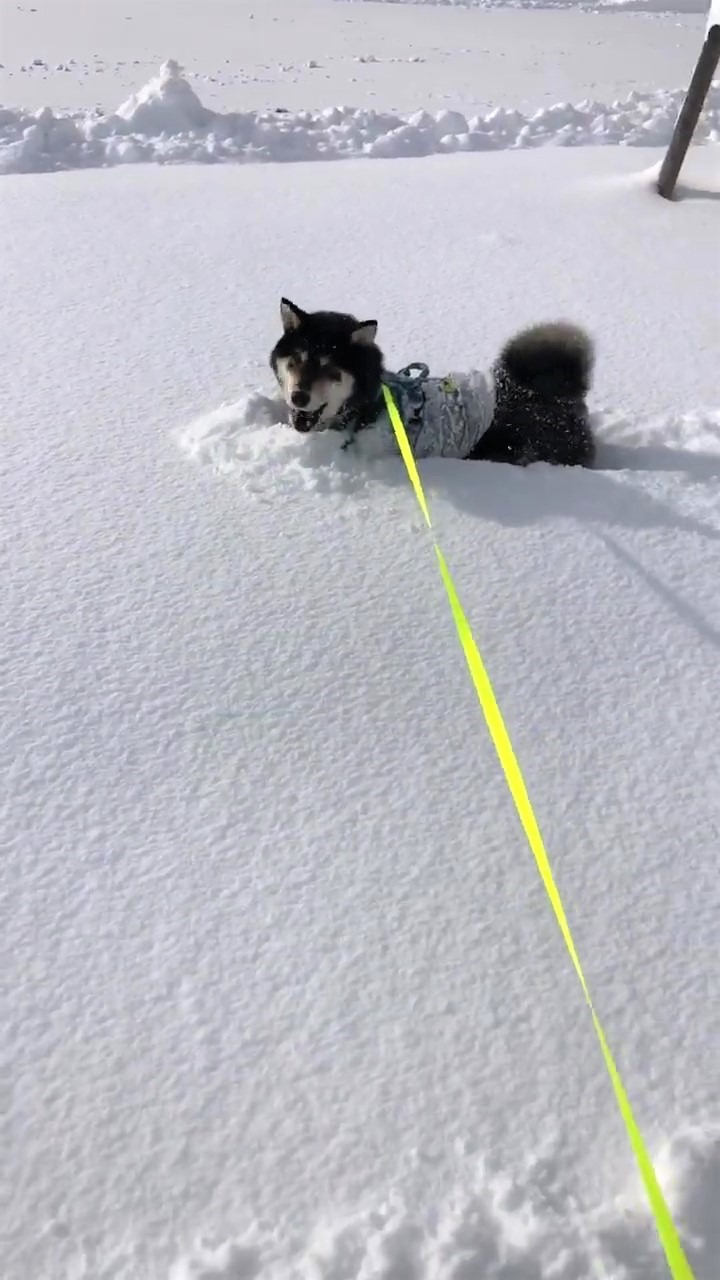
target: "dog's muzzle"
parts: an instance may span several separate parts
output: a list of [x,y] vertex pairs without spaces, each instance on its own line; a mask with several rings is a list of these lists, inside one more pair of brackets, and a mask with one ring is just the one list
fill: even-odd
[[291,425],[298,431],[302,433],[310,432],[316,428],[327,405],[323,404],[320,408],[313,412],[309,412],[301,409],[291,408],[290,417]]

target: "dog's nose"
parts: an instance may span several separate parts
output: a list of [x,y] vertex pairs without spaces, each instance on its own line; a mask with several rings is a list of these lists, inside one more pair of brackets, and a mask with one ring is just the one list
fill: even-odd
[[295,407],[302,408],[306,407],[310,400],[310,395],[307,391],[297,390],[292,393],[291,398],[292,403]]

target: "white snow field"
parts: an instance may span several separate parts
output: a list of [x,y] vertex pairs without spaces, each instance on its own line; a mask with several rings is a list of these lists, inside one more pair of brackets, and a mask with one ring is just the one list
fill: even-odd
[[[485,367],[517,325],[559,314],[587,324],[598,344],[592,406],[601,455],[592,473],[435,461],[421,465],[438,533],[516,745],[596,1004],[698,1280],[720,1276],[720,766],[718,762],[720,499],[720,155],[707,116],[672,204],[653,193],[660,145],[523,146],[368,163],[361,145],[342,163],[115,164],[107,155],[70,172],[7,172],[0,183],[2,486],[0,693],[2,1067],[1,1280],[664,1280],[667,1272],[580,989],[515,815],[465,669],[427,535],[399,459],[371,459],[323,437],[300,439],[262,410],[281,297],[376,317],[389,366],[425,359],[435,369]],[[706,16],[577,14],[263,0],[254,19],[281,28],[303,11],[321,59],[337,54],[350,17],[379,57],[391,27],[410,49],[423,23],[459,22],[476,53],[511,24],[528,60],[546,20],[572,69],[572,102],[675,93],[688,81]],[[11,37],[37,22],[37,57],[89,46],[110,59],[153,57],[132,92],[195,42],[207,69],[224,58],[220,5],[102,5],[108,44],[100,44],[99,6],[44,0],[0,12]],[[89,101],[25,74],[2,86],[7,112],[85,110]],[[387,67],[377,111],[441,110],[421,66],[396,99]],[[293,108],[367,107],[353,86],[324,100],[310,68],[297,75]],[[673,75],[624,82],[608,51],[644,78],[648,33]],[[227,85],[218,113],[271,111],[276,81],[252,101]],[[520,62],[508,56],[505,98],[531,120]],[[163,131],[149,125],[130,160],[162,158]],[[104,113],[128,97],[119,72],[106,71]],[[6,66],[29,56],[19,40],[2,45]]]
[[[685,88],[706,23],[701,0],[693,0],[694,12],[591,14],[572,3],[559,10],[489,9],[334,0],[37,0],[37,5],[0,0],[0,100],[6,107],[114,110],[153,76],[169,56],[181,63],[206,106],[217,111],[320,110],[340,104],[399,113],[452,109],[475,115],[499,106],[526,111],[586,99],[610,103],[634,90],[643,93]],[[665,0],[676,10],[686,10],[685,0]]]

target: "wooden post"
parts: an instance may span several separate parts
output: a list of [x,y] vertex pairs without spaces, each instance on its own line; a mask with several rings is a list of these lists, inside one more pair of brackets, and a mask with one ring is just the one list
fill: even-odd
[[658,193],[668,200],[672,198],[680,171],[690,144],[720,57],[720,23],[710,27],[698,59],[686,96],[679,114],[667,152],[661,168],[657,184]]

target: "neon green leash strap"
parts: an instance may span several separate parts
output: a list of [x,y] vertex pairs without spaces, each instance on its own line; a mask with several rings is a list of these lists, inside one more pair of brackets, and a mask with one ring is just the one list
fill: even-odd
[[630,1141],[673,1280],[695,1280],[661,1189],[600,1021],[595,1010],[544,844],[517,759],[488,675],[459,599],[444,556],[434,536],[431,518],[416,464],[403,422],[389,388],[383,385],[385,403],[416,498],[432,536],[441,576],[445,587],[458,635],[486,722],[524,831],[535,858],[540,875],[585,997],[622,1118]]

